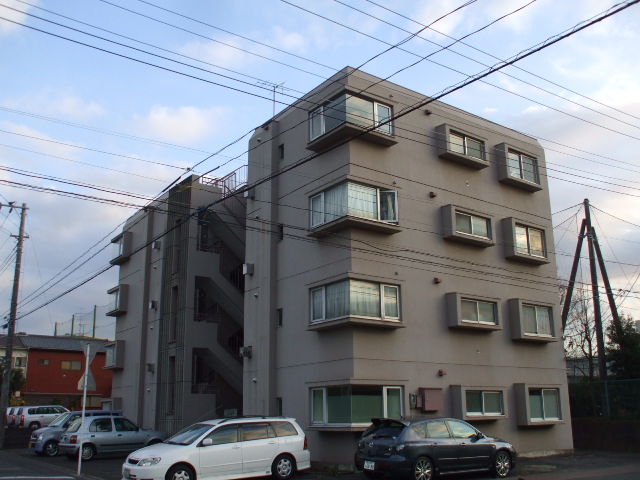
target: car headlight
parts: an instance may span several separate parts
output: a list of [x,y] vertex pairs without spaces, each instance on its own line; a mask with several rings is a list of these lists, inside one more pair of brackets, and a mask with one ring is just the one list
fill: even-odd
[[43,436],[43,434],[39,434],[37,437],[37,441],[42,441],[43,439],[44,434]]
[[149,458],[145,458],[139,461],[137,465],[140,466],[150,466],[155,465],[161,461],[161,457],[151,457]]

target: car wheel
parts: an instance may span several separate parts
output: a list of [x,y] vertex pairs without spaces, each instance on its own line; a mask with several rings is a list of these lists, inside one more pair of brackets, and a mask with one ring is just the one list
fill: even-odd
[[94,446],[90,444],[83,444],[82,447],[82,460],[85,461],[89,461],[93,459],[96,455],[96,450]]
[[196,475],[192,468],[188,466],[184,465],[175,465],[168,471],[165,477],[165,480],[196,480]]
[[499,451],[496,455],[493,466],[493,472],[497,478],[504,478],[508,476],[511,470],[511,457],[509,453],[505,451]]
[[412,475],[412,480],[430,480],[434,478],[433,465],[431,461],[428,457],[419,457],[414,464]]
[[296,465],[295,461],[291,456],[287,455],[279,455],[274,461],[272,465],[272,477],[277,480],[288,480],[292,478],[295,474],[296,470]]
[[54,440],[48,440],[43,447],[43,449],[42,453],[47,456],[52,457],[56,456],[57,455],[59,450],[58,446],[58,442]]
[[29,428],[33,430],[38,429],[42,426],[41,425],[39,422],[32,422],[31,424],[30,422]]

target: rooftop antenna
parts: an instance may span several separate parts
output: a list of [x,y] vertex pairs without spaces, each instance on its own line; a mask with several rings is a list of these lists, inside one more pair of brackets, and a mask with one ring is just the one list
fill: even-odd
[[283,93],[285,89],[289,89],[283,86],[286,81],[283,81],[283,82],[279,84],[275,84],[271,82],[265,81],[261,81],[257,83],[259,83],[263,85],[265,85],[273,89],[273,112],[272,116],[275,117],[276,109],[276,89],[280,89],[282,93]]

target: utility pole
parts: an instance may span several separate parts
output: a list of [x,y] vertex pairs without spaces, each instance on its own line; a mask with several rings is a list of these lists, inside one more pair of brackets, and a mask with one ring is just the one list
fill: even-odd
[[10,384],[12,365],[13,344],[15,332],[15,326],[17,313],[19,286],[23,248],[25,223],[27,206],[24,202],[21,207],[16,207],[12,201],[9,205],[0,204],[0,207],[5,206],[9,206],[11,211],[15,208],[21,208],[21,217],[16,254],[16,260],[13,287],[7,333],[5,349],[5,354],[2,385],[0,391],[0,448],[4,448],[6,416],[5,414],[9,401]]

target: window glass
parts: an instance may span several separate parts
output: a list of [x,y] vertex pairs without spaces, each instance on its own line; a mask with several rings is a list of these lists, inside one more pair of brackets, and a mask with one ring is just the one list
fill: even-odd
[[275,431],[278,437],[298,435],[296,428],[289,422],[283,421],[278,422],[272,422],[271,424]]
[[470,300],[466,300],[462,299],[461,302],[461,308],[462,320],[476,322],[478,321],[477,302]]
[[310,125],[310,137],[312,140],[316,138],[324,133],[323,122],[322,107],[320,107],[312,112],[311,112],[309,121]]
[[370,317],[381,317],[380,300],[380,286],[373,283],[355,280],[350,280],[350,297],[351,314]]
[[130,421],[124,418],[114,418],[114,423],[116,431],[137,431],[137,427]]
[[467,155],[477,158],[484,159],[484,146],[483,142],[467,137],[466,139],[467,149]]
[[528,305],[523,305],[523,313],[524,317],[523,322],[523,329],[525,334],[542,335],[552,335],[551,318],[551,309],[547,307]]
[[314,196],[310,199],[311,207],[311,227],[324,223],[323,195],[322,194]]
[[550,309],[545,307],[536,307],[536,322],[539,334],[544,335],[551,335],[552,333],[551,328]]
[[558,390],[554,389],[543,389],[542,393],[545,418],[548,419],[559,419],[560,417],[559,401],[558,396]]
[[268,425],[266,424],[246,424],[242,426],[242,441],[248,441],[269,438]]
[[538,171],[537,166],[537,161],[533,158],[522,155],[522,179],[535,183],[539,183]]
[[496,391],[492,392],[488,391],[483,393],[484,407],[484,413],[486,414],[503,415],[502,398],[502,392],[498,392]]
[[465,154],[464,137],[460,135],[456,134],[452,132],[450,135],[450,149],[454,152],[462,154]]
[[326,318],[328,319],[341,317],[349,314],[349,281],[344,281],[328,285],[325,287],[326,297]]
[[212,445],[218,445],[225,444],[234,443],[238,442],[238,431],[237,426],[233,425],[231,426],[226,426],[215,430],[209,435],[206,437],[212,439]]
[[530,249],[530,255],[545,256],[544,239],[544,233],[540,230],[529,227],[528,229]]
[[[391,108],[387,106],[376,103],[376,116],[377,114],[376,123],[377,125],[388,120],[391,116]],[[391,128],[391,122],[379,126],[378,129],[379,131],[390,134],[392,133]]]
[[343,183],[325,191],[323,195],[324,197],[324,211],[325,213],[324,222],[330,222],[338,218],[340,218],[346,215],[348,210],[348,183]]
[[509,175],[514,177],[521,178],[520,162],[519,155],[515,153],[510,151],[508,154],[508,161]]
[[449,430],[446,425],[444,420],[438,420],[432,421],[426,423],[427,427],[428,437],[431,438],[450,438]]
[[478,302],[479,321],[483,323],[487,323],[496,324],[496,317],[495,312],[496,306],[494,303],[484,302]]
[[393,222],[398,222],[397,207],[397,191],[386,190],[384,191],[380,191],[380,220],[384,221]]
[[343,94],[326,105],[323,112],[324,116],[324,129],[323,133],[329,132],[338,126],[344,123],[346,119],[345,102],[345,95]]
[[324,414],[324,389],[314,389],[312,392],[312,421],[315,423],[325,423]]
[[412,430],[416,438],[422,439],[427,438],[427,424],[425,423],[419,423],[412,426]]
[[517,253],[529,254],[527,231],[526,227],[520,225],[516,225],[515,233],[516,249]]
[[370,101],[349,95],[347,97],[346,104],[347,122],[366,127],[373,126],[374,116],[373,103]]
[[489,220],[482,217],[477,217],[473,216],[472,219],[472,234],[484,237],[489,238],[489,226],[488,228]]
[[472,234],[472,220],[470,215],[465,214],[456,212],[456,231],[468,234]]
[[97,419],[90,424],[89,432],[112,432],[112,423],[110,418],[105,418],[103,419]]
[[388,318],[399,318],[398,287],[385,285],[383,286],[384,298],[384,316]]
[[324,320],[324,307],[323,309],[324,301],[324,288],[319,288],[311,291],[312,317],[312,321]]
[[469,425],[465,423],[458,421],[453,420],[449,420],[448,424],[451,429],[454,438],[469,438],[473,437],[477,433],[475,429]]
[[386,417],[395,418],[401,418],[403,413],[402,396],[402,389],[398,387],[386,387],[384,388],[386,399],[386,411],[382,414]]
[[482,392],[478,391],[466,390],[466,406],[467,414],[483,414],[482,397]]
[[372,219],[378,219],[377,204],[377,189],[363,185],[354,183],[347,183],[348,187],[348,213],[355,216]]
[[351,393],[351,403],[350,407],[351,413],[350,423],[363,423],[367,424],[371,422],[371,418],[385,416],[398,416],[396,415],[386,415],[383,406],[383,391],[382,387],[376,386],[357,386],[355,385],[350,387]]
[[542,419],[544,418],[543,414],[542,393],[541,389],[533,389],[529,391],[530,413],[531,419]]

